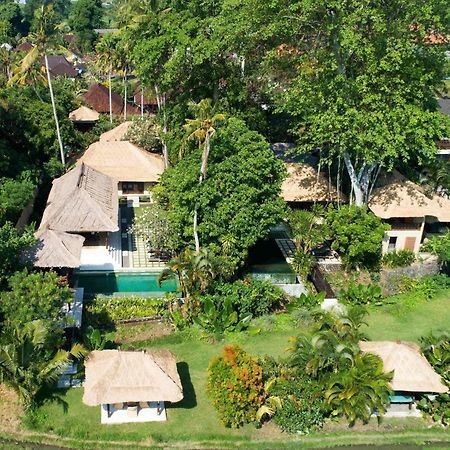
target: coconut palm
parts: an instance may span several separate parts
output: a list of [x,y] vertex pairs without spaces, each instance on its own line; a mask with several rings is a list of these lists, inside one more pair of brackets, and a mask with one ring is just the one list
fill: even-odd
[[[188,134],[187,139],[193,139],[198,142],[200,149],[203,145],[199,178],[199,185],[206,177],[207,167],[210,150],[210,144],[212,138],[216,132],[216,128],[219,123],[225,120],[225,116],[219,113],[215,113],[211,99],[203,99],[197,104],[192,102],[188,105],[195,118],[191,119],[187,119],[184,128]],[[194,212],[193,229],[196,252],[199,252],[200,246],[197,229],[198,221],[198,204],[196,204]]]
[[46,389],[55,383],[71,356],[80,359],[85,355],[85,349],[79,344],[74,344],[70,351],[58,350],[48,347],[49,332],[41,320],[36,320],[26,324],[22,327],[16,327],[8,339],[8,343],[0,346],[0,379],[15,390],[26,408],[33,407]]
[[342,370],[334,374],[331,378],[327,389],[325,392],[325,399],[333,409],[332,416],[345,416],[348,420],[350,426],[353,426],[358,419],[366,423],[368,422],[372,413],[376,410],[378,417],[382,417],[386,411],[386,407],[389,403],[389,397],[392,393],[389,384],[393,376],[393,372],[388,373],[384,373],[382,360],[377,356],[369,353],[356,355],[352,366],[346,370]]
[[118,40],[116,34],[112,33],[106,33],[96,45],[97,63],[99,69],[108,74],[109,103],[109,108],[110,122],[113,123],[112,108],[112,88],[111,84],[112,72],[117,69],[117,61],[118,57],[117,50],[117,44]]
[[58,52],[67,53],[67,49],[56,43],[55,38],[57,34],[56,28],[53,24],[54,18],[54,12],[52,4],[40,6],[35,12],[36,25],[34,32],[29,33],[26,40],[33,45],[29,52],[24,57],[19,65],[15,67],[13,76],[9,81],[9,85],[17,83],[21,84],[25,83],[30,73],[33,72],[36,64],[43,55],[47,82],[49,89],[52,107],[55,121],[57,137],[59,145],[62,165],[65,165],[64,147],[61,136],[55,101],[48,62],[48,52],[53,50]]

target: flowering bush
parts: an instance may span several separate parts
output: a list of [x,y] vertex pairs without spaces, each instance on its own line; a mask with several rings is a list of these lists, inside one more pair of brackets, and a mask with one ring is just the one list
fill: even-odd
[[207,392],[213,403],[223,424],[228,427],[237,428],[246,423],[255,421],[257,412],[262,403],[264,390],[261,365],[238,346],[228,346],[223,349],[223,354],[212,359],[209,365]]

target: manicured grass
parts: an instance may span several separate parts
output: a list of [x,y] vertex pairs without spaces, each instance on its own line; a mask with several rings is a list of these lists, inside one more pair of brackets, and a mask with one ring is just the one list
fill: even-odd
[[[63,394],[63,398],[67,404],[67,410],[57,403],[48,403],[38,410],[35,427],[38,434],[33,434],[33,438],[55,443],[58,439],[66,445],[81,448],[134,448],[138,445],[151,448],[159,447],[210,448],[309,448],[376,443],[383,444],[448,441],[448,432],[436,427],[428,428],[429,424],[420,419],[386,419],[380,429],[375,423],[350,430],[344,426],[327,425],[324,430],[305,437],[281,433],[274,424],[270,423],[259,430],[250,425],[237,430],[227,429],[222,426],[205,392],[208,363],[213,356],[219,354],[226,342],[209,343],[195,336],[175,334],[156,338],[140,324],[137,334],[130,328],[132,339],[126,339],[127,329],[121,329],[118,338],[123,340],[122,348],[164,347],[173,351],[179,361],[178,368],[183,384],[185,399],[181,402],[168,408],[168,421],[164,423],[100,425],[100,407],[87,407],[82,402],[83,389],[72,389]],[[433,300],[397,296],[395,304],[371,308],[368,320],[369,326],[367,330],[369,337],[374,340],[391,339],[416,340],[431,331],[447,329],[450,322],[450,289],[440,292]],[[299,331],[287,314],[268,318],[265,328],[272,326],[271,330],[256,334],[240,334],[232,336],[231,341],[238,343],[253,355],[270,355],[278,357],[285,355],[285,349],[289,346],[288,339]],[[140,338],[149,340],[129,343]]]
[[367,333],[371,340],[401,340],[418,342],[420,337],[425,336],[431,332],[438,334],[443,331],[448,331],[450,324],[450,288],[439,292],[433,299],[419,298],[412,300],[412,294],[403,294],[395,298],[398,304],[376,307],[372,307],[367,321],[369,325]]

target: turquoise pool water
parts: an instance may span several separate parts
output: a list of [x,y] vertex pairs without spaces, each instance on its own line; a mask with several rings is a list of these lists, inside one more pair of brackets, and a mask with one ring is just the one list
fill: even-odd
[[154,272],[79,272],[76,276],[76,281],[79,287],[84,287],[85,295],[105,294],[107,295],[128,293],[137,295],[154,296],[162,296],[167,292],[176,292],[177,284],[175,280],[164,281],[159,287],[158,280],[159,274]]

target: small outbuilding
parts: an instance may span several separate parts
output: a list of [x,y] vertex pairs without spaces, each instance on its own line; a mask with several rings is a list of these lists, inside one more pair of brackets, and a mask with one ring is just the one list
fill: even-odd
[[418,396],[426,394],[436,394],[448,392],[448,388],[443,384],[440,376],[435,372],[433,368],[421,352],[420,347],[416,344],[411,342],[389,341],[360,341],[359,346],[363,352],[375,354],[381,358],[383,362],[384,371],[388,373],[393,371],[393,378],[390,385],[395,394],[390,398],[391,404],[387,412],[388,415],[395,416],[420,416],[419,412],[415,409],[415,401]]
[[101,405],[101,424],[136,422],[166,421],[166,402],[176,403],[183,399],[183,393],[181,381],[177,370],[175,357],[170,351],[162,349],[152,349],[144,351],[130,351],[112,350],[92,351],[85,364],[85,377],[83,401],[86,405],[92,406]]
[[73,122],[77,124],[79,123],[86,124],[86,123],[90,124],[94,123],[99,120],[99,113],[85,106],[82,106],[69,113],[69,119]]

